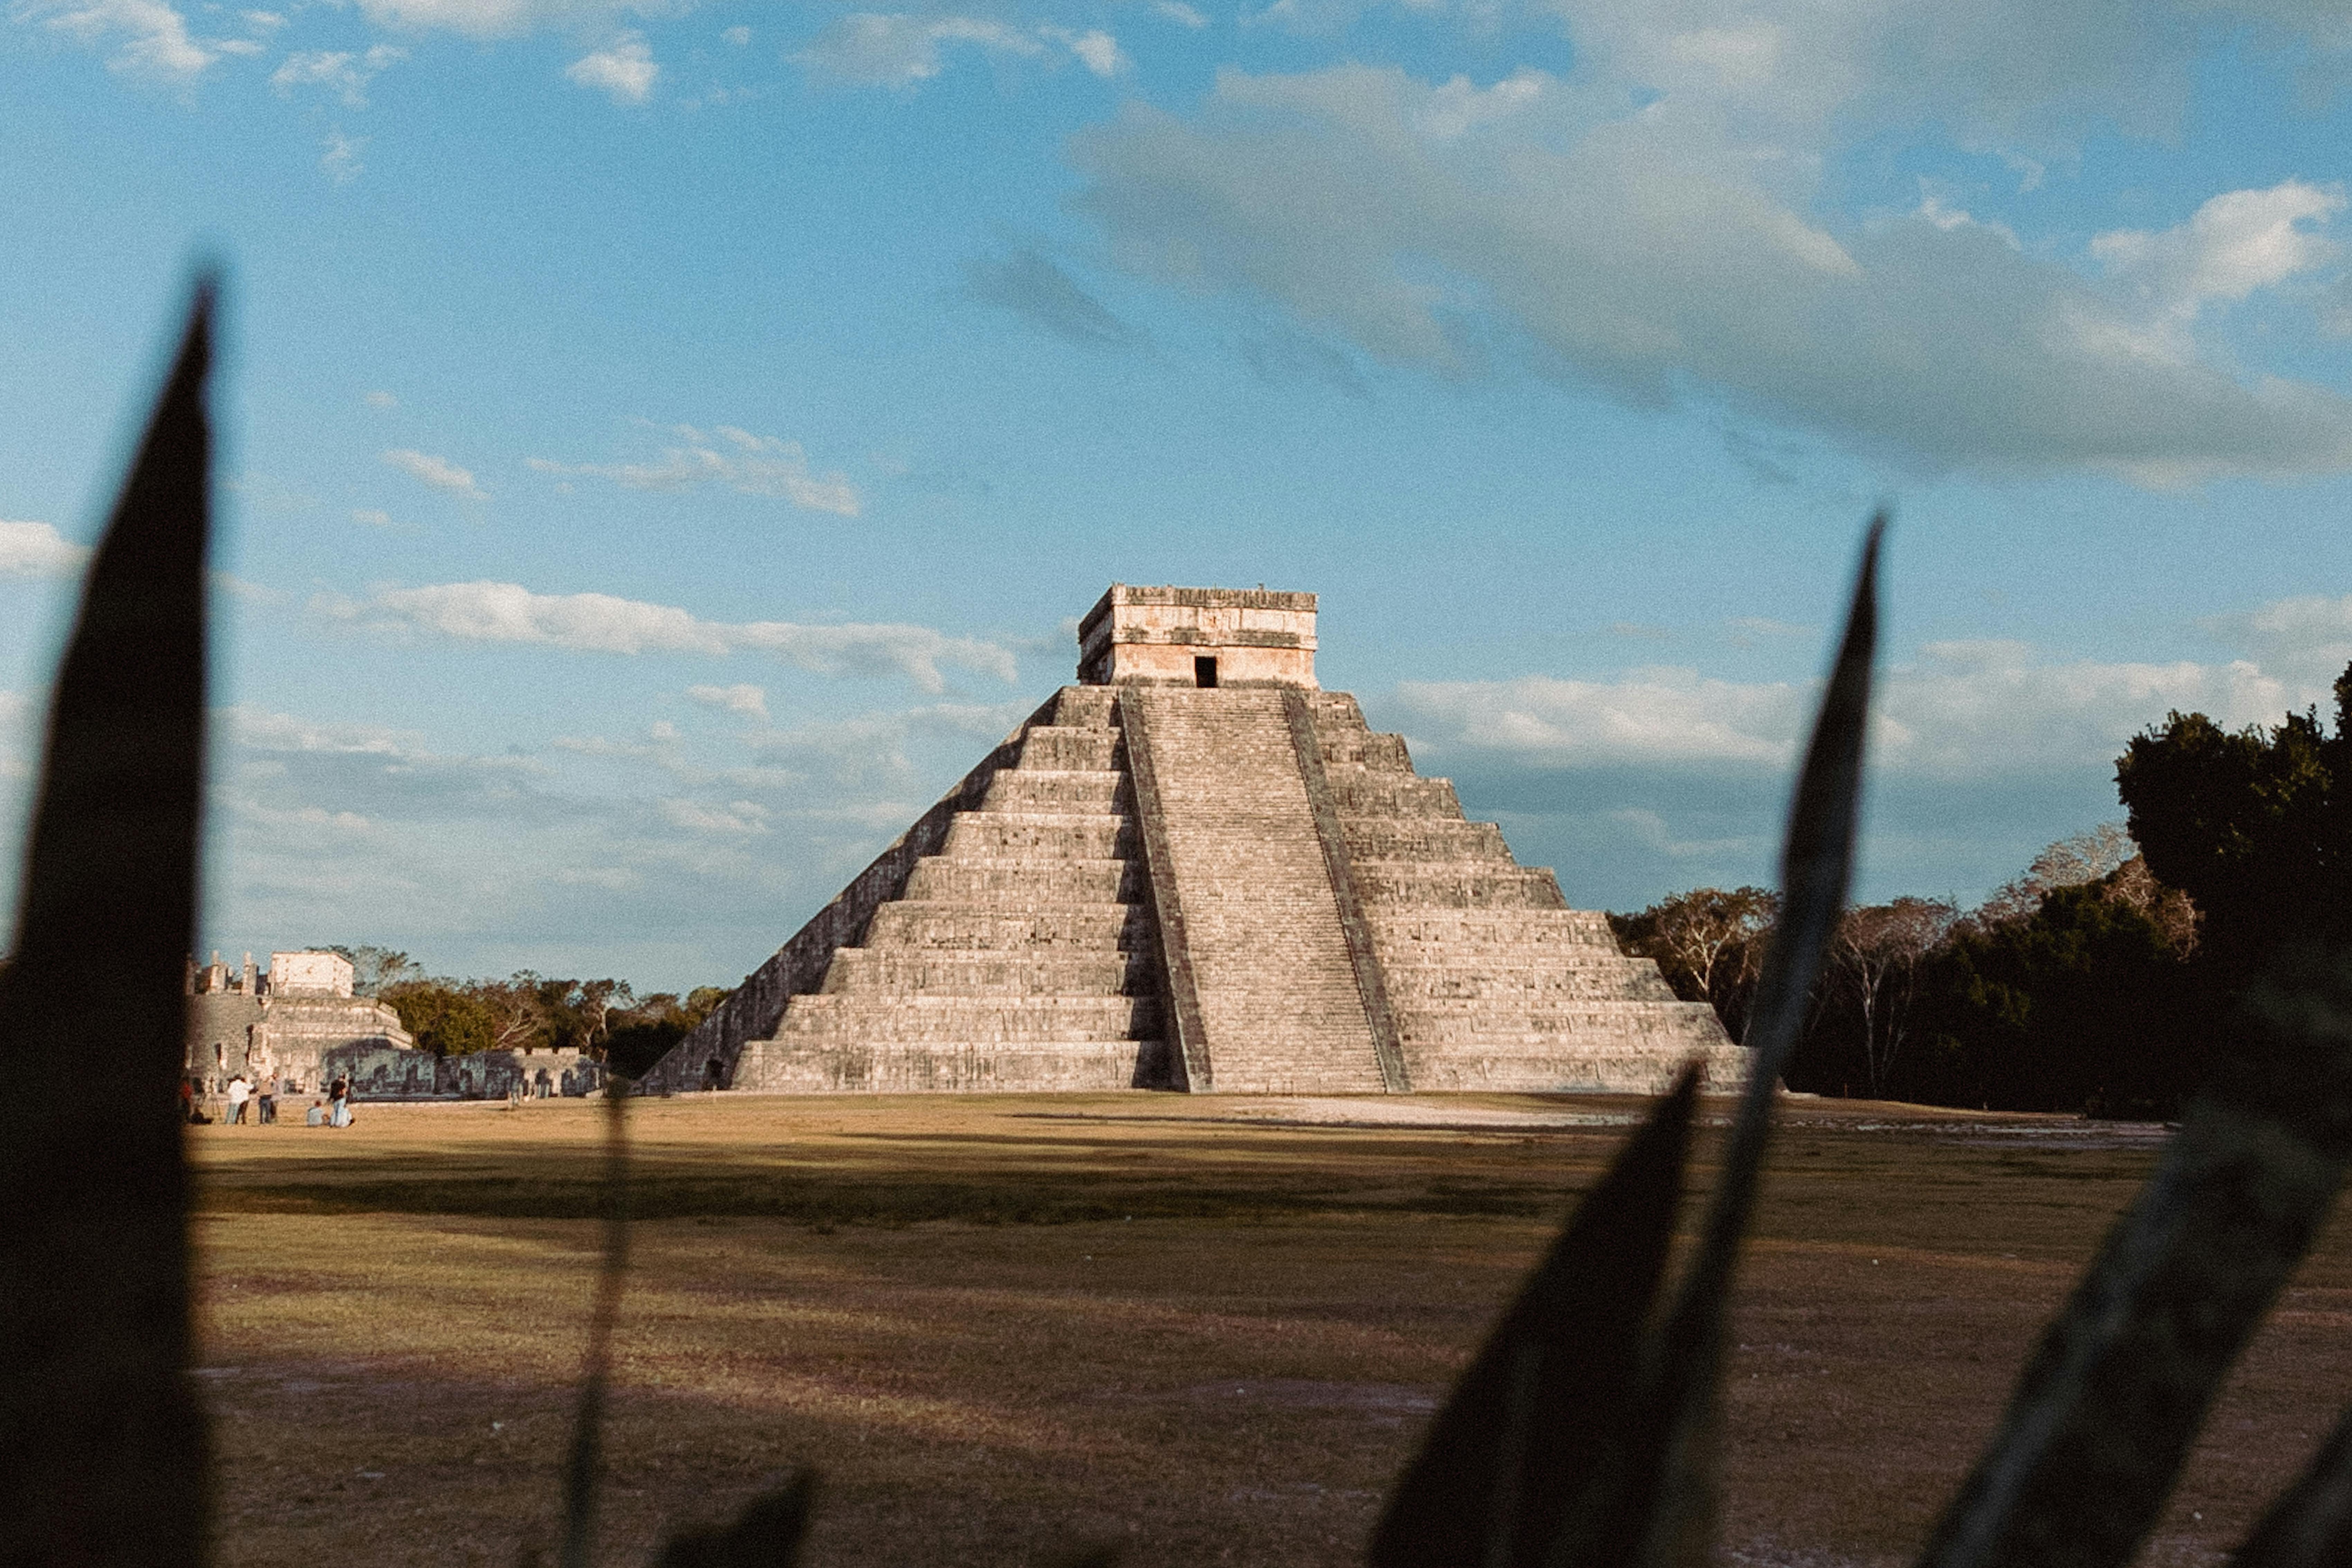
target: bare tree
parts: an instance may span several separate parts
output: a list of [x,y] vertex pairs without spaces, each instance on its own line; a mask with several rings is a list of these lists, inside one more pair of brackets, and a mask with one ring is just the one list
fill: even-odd
[[1974,918],[1985,925],[2000,925],[2032,917],[2050,892],[2101,881],[2137,858],[2137,849],[2124,823],[2107,822],[2049,845],[2032,861],[2026,873],[1998,889],[1975,914]]
[[1842,920],[1832,946],[1833,985],[1842,979],[1858,1005],[1862,1025],[1865,1071],[1872,1098],[1882,1097],[1909,1030],[1910,1017],[1923,960],[1946,939],[1959,916],[1952,902],[1905,896],[1886,904],[1849,909]]

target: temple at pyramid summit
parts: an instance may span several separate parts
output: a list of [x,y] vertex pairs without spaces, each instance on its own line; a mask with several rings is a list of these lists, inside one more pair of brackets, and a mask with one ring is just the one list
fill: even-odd
[[1651,960],[1622,955],[1601,914],[1570,909],[1550,870],[1517,864],[1495,824],[1466,821],[1450,783],[1416,775],[1402,737],[1371,732],[1352,696],[1318,688],[1313,593],[1120,585],[1112,586],[1079,624],[1078,680],[1046,701],[650,1071],[645,1089],[789,1093],[1148,1089],[1229,1092],[1659,1091],[1694,1057],[1718,1091],[1742,1082],[1747,1061],[1706,1004],[1677,1001]]

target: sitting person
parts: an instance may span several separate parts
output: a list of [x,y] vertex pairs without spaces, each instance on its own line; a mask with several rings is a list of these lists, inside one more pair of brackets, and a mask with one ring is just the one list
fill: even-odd
[[326,1125],[328,1118],[324,1100],[315,1100],[306,1114],[306,1125],[315,1127]]

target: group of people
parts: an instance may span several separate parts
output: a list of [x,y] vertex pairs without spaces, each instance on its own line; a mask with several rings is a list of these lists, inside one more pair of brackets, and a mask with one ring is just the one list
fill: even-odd
[[[250,1106],[254,1124],[274,1124],[278,1117],[274,1084],[266,1081],[257,1090],[242,1073],[231,1078],[225,1091],[227,1124],[246,1124]],[[331,1082],[323,1098],[315,1099],[305,1118],[306,1125],[344,1127],[352,1125],[351,1086],[348,1076],[340,1076]],[[183,1118],[191,1124],[209,1124],[212,1119],[196,1102],[194,1083],[184,1077],[179,1090]]]

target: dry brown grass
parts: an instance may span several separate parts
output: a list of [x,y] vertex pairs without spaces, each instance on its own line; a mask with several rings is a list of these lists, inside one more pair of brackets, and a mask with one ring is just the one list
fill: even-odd
[[[827,1488],[811,1557],[816,1566],[1041,1563],[1073,1543],[1121,1541],[1129,1564],[1354,1563],[1384,1486],[1410,1453],[1423,1416],[1622,1133],[1615,1128],[1464,1131],[1233,1124],[1234,1102],[1137,1096],[864,1100],[686,1099],[632,1107],[640,1221],[619,1338],[605,1560],[640,1564],[668,1523],[722,1515],[801,1462],[821,1466]],[[196,1128],[204,1341],[222,1479],[217,1529],[224,1563],[510,1563],[548,1529],[595,1255],[596,1107],[564,1103],[362,1108],[354,1129]],[[1828,1565],[1901,1561],[1986,1435],[2031,1338],[2151,1162],[2154,1140],[2063,1124],[1801,1101],[1790,1105],[1739,1304],[1731,1387],[1728,1535],[1738,1561]],[[2339,1216],[2232,1382],[2147,1562],[2215,1563],[2352,1396],[2352,1239]],[[1442,1104],[1557,1112],[1569,1103],[1493,1097]]]

